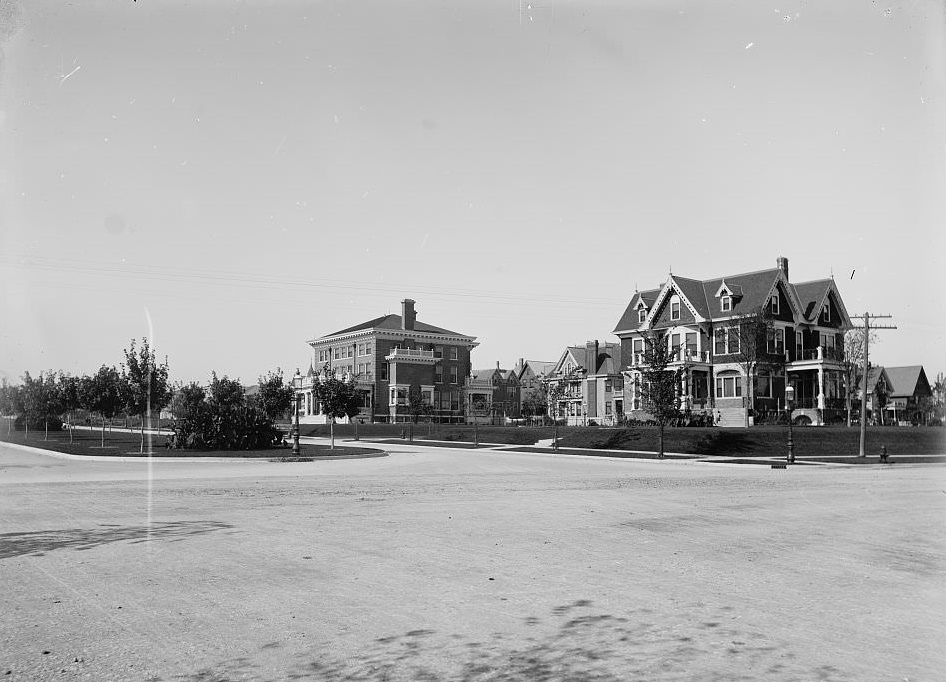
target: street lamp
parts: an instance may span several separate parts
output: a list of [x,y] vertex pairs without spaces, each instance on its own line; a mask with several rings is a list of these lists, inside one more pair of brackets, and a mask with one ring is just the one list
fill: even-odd
[[298,368],[292,380],[292,384],[295,391],[294,397],[295,415],[294,423],[292,428],[293,440],[292,453],[294,457],[298,457],[300,452],[299,443],[299,402],[301,395],[300,391],[302,387],[303,379]]
[[792,433],[792,408],[795,395],[795,391],[794,387],[786,382],[785,396],[788,421],[788,440],[787,445],[788,449],[787,460],[789,464],[794,463],[795,459],[794,452],[794,445]]

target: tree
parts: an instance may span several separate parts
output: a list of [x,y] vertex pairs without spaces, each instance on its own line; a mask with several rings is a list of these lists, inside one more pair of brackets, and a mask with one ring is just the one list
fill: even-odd
[[407,411],[412,420],[412,423],[417,424],[421,417],[429,417],[433,412],[432,406],[423,396],[420,389],[416,387],[412,387],[408,396]]
[[[781,354],[777,353],[778,345],[771,310],[767,305],[757,311],[744,314],[733,319],[728,333],[731,340],[734,335],[737,340],[738,350],[734,353],[745,375],[746,383],[747,408],[745,414],[745,425],[748,429],[750,413],[754,410],[755,384],[754,380],[757,370],[763,367],[777,368],[785,365],[785,340],[783,335],[781,346]],[[769,345],[773,345],[773,352],[768,351]]]
[[103,364],[85,388],[90,393],[83,399],[89,401],[91,411],[98,411],[102,418],[102,431],[101,444],[104,448],[105,438],[105,431],[106,419],[110,420],[116,413],[123,403],[121,391],[122,383],[121,377],[114,366],[109,367]]
[[140,347],[136,351],[135,340],[131,339],[130,348],[124,350],[125,362],[122,366],[121,385],[123,402],[126,410],[139,416],[140,420],[140,453],[143,453],[144,439],[144,424],[146,415],[150,426],[151,413],[154,409],[160,414],[161,409],[169,404],[171,397],[168,378],[169,373],[167,359],[160,365],[156,362],[155,351],[151,349],[147,338],[143,336]]
[[282,370],[278,368],[274,371],[270,371],[264,376],[259,376],[259,390],[257,398],[257,405],[272,422],[277,422],[292,405],[295,396],[293,387],[285,381]]
[[664,431],[667,422],[678,416],[678,391],[680,376],[680,370],[673,371],[666,368],[675,360],[680,349],[671,347],[664,333],[649,329],[644,335],[645,353],[645,364],[641,371],[643,381],[641,390],[645,408],[653,417],[658,427],[658,458],[664,458]]
[[326,365],[314,381],[313,393],[322,414],[330,419],[331,449],[334,449],[334,423],[336,418],[349,417],[358,413],[360,407],[354,377],[343,379],[338,378],[334,370]]
[[533,418],[537,415],[542,415],[546,414],[549,404],[548,395],[548,387],[544,382],[527,389],[522,399],[522,412],[531,418]]
[[57,430],[61,429],[61,414],[64,409],[60,387],[57,383],[56,375],[51,371],[40,374],[38,382],[39,394],[38,393],[39,411],[42,416],[45,431],[44,440],[48,440],[49,423],[51,418],[58,421]]
[[205,401],[206,397],[206,391],[197,382],[192,382],[188,384],[177,386],[173,392],[171,403],[171,411],[175,419],[185,419],[196,415]]
[[[846,423],[849,428],[852,424],[853,400],[856,387],[861,385],[864,367],[864,335],[865,331],[863,327],[856,327],[846,331],[844,338],[843,358],[841,362],[843,375],[845,383],[846,401]],[[877,341],[877,335],[871,332],[868,340],[871,345]]]
[[76,377],[64,374],[60,374],[58,384],[60,393],[61,409],[67,413],[69,425],[70,442],[73,442],[73,437],[74,413],[80,406],[80,379]]
[[932,388],[933,396],[933,402],[934,416],[939,419],[944,418],[944,408],[946,408],[946,378],[942,372],[939,372],[936,377]]
[[46,430],[44,439],[48,439],[48,424],[50,418],[56,418],[61,410],[55,376],[52,372],[41,373],[34,379],[27,370],[22,377],[22,387],[15,393],[13,407],[17,415],[22,416],[25,427],[26,438],[28,439],[30,426],[37,427],[42,424]]
[[4,378],[0,384],[0,415],[7,417],[7,435],[9,435],[12,429],[12,425],[15,418],[15,405],[17,402],[17,393],[19,389],[17,386],[9,384]]

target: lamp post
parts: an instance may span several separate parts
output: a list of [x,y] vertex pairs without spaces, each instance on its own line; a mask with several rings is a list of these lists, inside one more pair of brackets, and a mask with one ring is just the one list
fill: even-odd
[[295,409],[294,422],[292,429],[293,439],[292,453],[294,457],[298,457],[300,452],[299,443],[299,401],[301,396],[300,392],[303,380],[299,370],[297,369],[292,381],[293,388],[295,389],[294,402]]
[[788,438],[787,445],[788,449],[787,458],[787,463],[791,464],[795,462],[794,449],[794,445],[792,431],[792,407],[795,395],[795,390],[793,386],[787,383],[785,391],[786,408],[788,419]]

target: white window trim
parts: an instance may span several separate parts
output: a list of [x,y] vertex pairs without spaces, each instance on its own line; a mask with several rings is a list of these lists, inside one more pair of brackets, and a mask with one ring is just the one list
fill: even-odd
[[778,315],[780,310],[780,302],[778,293],[776,291],[770,298],[770,305],[771,311],[773,315]]
[[720,297],[721,311],[728,312],[732,310],[732,297],[728,295]]
[[[681,320],[681,316],[682,304],[679,295],[675,295],[670,298],[670,317],[671,321]],[[674,305],[676,305],[676,315],[674,315]]]

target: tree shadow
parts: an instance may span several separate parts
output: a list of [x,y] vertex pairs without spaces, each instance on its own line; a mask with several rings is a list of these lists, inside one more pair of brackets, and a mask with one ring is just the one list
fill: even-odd
[[744,432],[725,430],[721,430],[701,436],[693,445],[693,453],[703,455],[727,455],[751,452],[757,449],[755,442]]
[[174,521],[132,526],[121,526],[109,524],[101,524],[94,528],[78,528],[6,533],[0,534],[0,559],[27,555],[40,556],[48,552],[61,549],[88,550],[106,544],[123,541],[134,543],[162,540],[173,541],[218,530],[232,528],[232,525],[215,521]]

